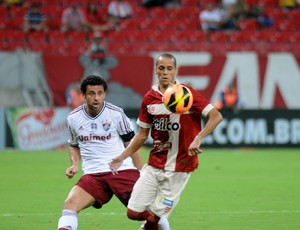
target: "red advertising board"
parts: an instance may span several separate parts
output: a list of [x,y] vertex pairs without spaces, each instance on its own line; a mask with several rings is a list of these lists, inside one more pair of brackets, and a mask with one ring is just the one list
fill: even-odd
[[[177,59],[178,67],[178,78],[181,82],[188,83],[198,90],[213,103],[218,100],[221,90],[227,85],[234,81],[237,85],[242,107],[245,109],[268,109],[277,108],[300,109],[299,90],[300,80],[299,55],[288,52],[276,52],[263,55],[255,52],[229,52],[225,55],[214,55],[208,52],[181,52],[177,53],[173,53]],[[119,55],[115,57],[118,61],[117,66],[109,70],[110,77],[108,82],[117,82],[123,86],[128,87],[141,96],[149,89],[155,80],[154,65],[158,53],[151,53],[148,55]],[[75,56],[55,56],[45,55],[44,60],[47,79],[54,96],[54,101],[56,106],[63,106],[66,104],[65,95],[65,91],[69,83],[82,79],[84,69],[79,62],[79,57]]]

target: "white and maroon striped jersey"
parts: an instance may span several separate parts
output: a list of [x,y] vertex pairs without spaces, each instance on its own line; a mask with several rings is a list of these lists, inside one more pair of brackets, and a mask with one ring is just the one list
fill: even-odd
[[155,84],[145,95],[141,106],[137,123],[140,127],[147,128],[151,128],[151,136],[153,140],[153,146],[148,160],[148,164],[159,169],[182,172],[190,172],[195,170],[198,165],[198,156],[188,156],[188,148],[195,137],[201,130],[201,116],[207,116],[208,113],[213,107],[206,98],[205,98],[198,92],[189,86],[185,85],[190,89],[193,95],[193,103],[191,109],[187,112],[183,114],[176,114],[171,112],[166,109],[163,103],[163,95],[158,89],[158,84]]
[[[80,149],[82,164],[82,170],[84,174],[103,172],[109,172],[111,171],[108,164],[112,159],[120,154],[125,148],[124,143],[121,137],[131,133],[132,137],[134,129],[131,122],[122,109],[108,102],[104,102],[104,106],[100,112],[96,117],[92,117],[87,114],[84,108],[84,105],[78,107],[71,112],[67,118],[67,123],[70,136],[68,142],[70,146],[78,146]],[[135,169],[131,158],[125,159],[119,169],[119,170],[130,169]]]

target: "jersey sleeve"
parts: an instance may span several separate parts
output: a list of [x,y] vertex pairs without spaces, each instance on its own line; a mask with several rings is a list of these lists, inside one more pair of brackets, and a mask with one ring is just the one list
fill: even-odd
[[193,113],[198,113],[206,117],[209,112],[213,107],[208,100],[197,91],[191,87],[187,86],[190,90],[193,95],[193,102],[191,111],[195,112]]
[[133,138],[134,134],[134,129],[132,124],[130,120],[123,111],[121,112],[120,112],[116,118],[118,132],[124,142],[130,141]]
[[69,116],[67,119],[67,126],[69,135],[68,144],[73,147],[78,147],[78,141],[77,136],[75,131],[72,127],[72,120]]
[[144,98],[141,105],[137,121],[137,123],[140,127],[145,128],[151,128],[152,121],[152,117],[150,113],[148,113],[148,110],[146,101],[146,97],[144,97]]

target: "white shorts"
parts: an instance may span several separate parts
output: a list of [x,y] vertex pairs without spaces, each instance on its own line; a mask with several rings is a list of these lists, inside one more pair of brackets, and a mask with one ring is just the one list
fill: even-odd
[[146,210],[150,210],[156,215],[160,217],[163,216],[169,216],[171,212],[177,204],[179,200],[180,196],[188,181],[190,177],[191,173],[189,172],[179,172],[167,171],[155,168],[146,164],[142,169],[140,177],[134,186],[132,194],[127,207],[132,210],[138,212],[142,212]]

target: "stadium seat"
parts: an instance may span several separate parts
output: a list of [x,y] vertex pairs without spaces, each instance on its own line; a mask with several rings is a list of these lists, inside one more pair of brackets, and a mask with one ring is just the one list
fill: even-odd
[[24,35],[23,31],[19,30],[5,30],[6,37],[8,42],[12,43],[17,42],[24,42],[25,40],[25,33]]
[[63,44],[67,42],[67,38],[65,33],[60,31],[50,31],[49,36],[50,43],[57,44]]
[[281,9],[270,7],[272,8],[268,8],[264,10],[265,15],[266,15],[273,19],[274,21],[279,20],[284,20],[287,16],[290,13],[285,13],[287,12]]
[[217,31],[215,32],[211,32],[208,36],[208,40],[213,43],[226,43],[227,41],[227,34],[225,32],[221,31]]
[[11,30],[20,30],[22,29],[23,21],[23,17],[21,18],[22,17],[18,17],[10,19],[6,18],[4,22],[5,24],[5,28]]
[[85,43],[88,39],[88,37],[86,33],[84,32],[74,31],[69,32],[67,35],[69,43],[70,42],[81,43]]
[[133,19],[128,19],[121,21],[121,22],[120,26],[122,31],[126,30],[130,30],[134,31],[139,29],[140,24],[144,22],[142,21],[146,20],[143,18],[143,20],[142,20],[138,18],[131,18]]
[[269,41],[272,43],[280,44],[284,43],[288,43],[289,41],[287,34],[283,32],[282,32],[277,31],[269,35]]
[[130,41],[130,40],[133,35],[131,35],[135,32],[129,30],[121,31],[120,32],[116,31],[109,33],[108,38],[107,38],[109,42],[113,43],[114,42],[124,42],[122,43],[126,42]]
[[143,7],[133,7],[133,12],[134,18],[139,19],[137,20],[142,20],[147,18],[148,16],[148,12],[149,10]]
[[185,32],[183,31],[176,34],[176,38],[180,41],[182,41],[188,43],[202,43],[207,41],[207,34],[201,31],[187,31]]
[[27,10],[28,9],[24,6],[19,6],[21,7],[11,7],[10,10],[10,17],[13,19],[21,19],[19,18],[23,19],[25,14]]
[[[229,32],[227,36],[228,40],[228,42],[233,43],[248,43],[249,41],[249,35],[248,31],[231,31],[233,32]],[[253,33],[252,31],[249,33]]]
[[295,31],[299,29],[300,27],[300,23],[298,19],[294,19],[296,20],[284,20],[277,23],[276,24],[277,29],[283,31],[289,30],[293,30]]
[[163,19],[167,18],[169,9],[164,7],[153,7],[148,10],[148,17],[152,19]]
[[271,9],[271,7],[274,8],[278,7],[278,0],[258,0],[256,4],[257,5],[262,5],[266,8],[270,7]]
[[141,41],[142,42],[149,42],[147,43],[156,42],[164,42],[166,36],[164,36],[165,34],[158,31],[148,30],[144,30],[146,31],[139,31],[135,33],[131,34],[134,36],[134,41],[137,42]]
[[7,10],[5,6],[1,5],[0,6],[0,16],[1,18],[5,18],[7,15]]
[[289,10],[286,15],[287,17],[287,19],[292,20],[299,20],[300,16],[300,9],[295,9],[293,10]]
[[286,31],[283,33],[286,38],[286,42],[287,41],[294,44],[300,44],[300,32],[288,31]]
[[239,26],[240,30],[249,30],[254,31],[258,29],[258,25],[256,19],[242,19],[241,21],[240,19]]

